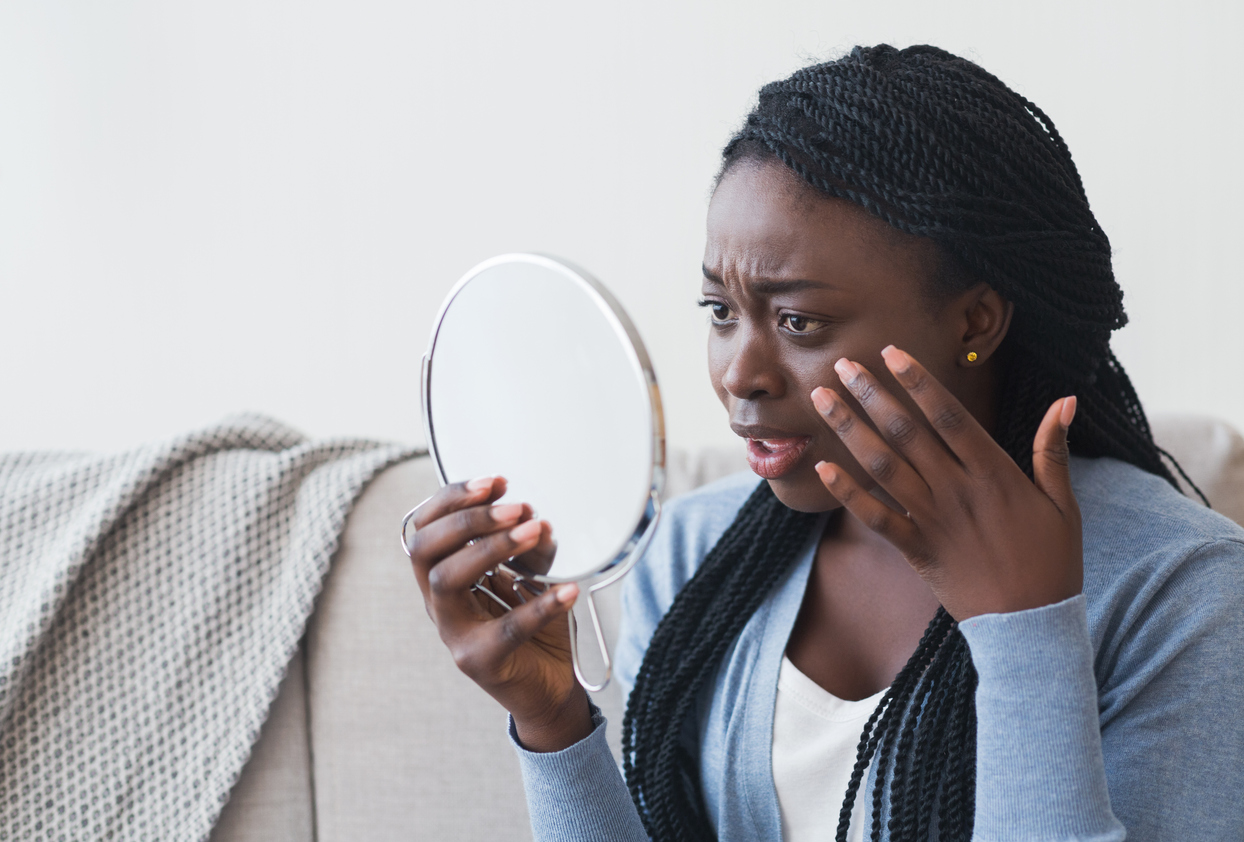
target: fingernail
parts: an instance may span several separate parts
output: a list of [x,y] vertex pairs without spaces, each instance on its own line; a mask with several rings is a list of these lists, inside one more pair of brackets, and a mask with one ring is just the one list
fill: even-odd
[[819,387],[812,392],[811,397],[815,407],[823,414],[829,414],[835,406],[836,396],[832,391],[823,387]]
[[1060,419],[1061,425],[1065,428],[1069,428],[1075,414],[1077,407],[1077,398],[1074,396],[1065,397],[1060,413]]
[[910,365],[911,359],[909,355],[892,345],[889,345],[881,352],[883,357],[893,372],[900,374],[906,372]]
[[860,372],[860,367],[856,364],[844,357],[838,360],[835,364],[835,369],[839,375],[843,383],[848,383],[858,377]]
[[576,584],[570,583],[562,585],[556,587],[555,592],[556,601],[564,605],[572,604],[577,597],[579,592],[579,588]]
[[833,465],[824,461],[820,461],[814,466],[816,471],[823,481],[831,484],[837,480],[837,473]]
[[469,481],[466,485],[466,489],[474,494],[480,491],[491,488],[495,477],[483,477]]
[[506,523],[515,521],[523,514],[524,508],[524,504],[505,504],[503,505],[495,505],[490,509],[490,513],[493,520],[498,523]]
[[541,528],[539,521],[528,521],[519,525],[509,532],[509,538],[516,543],[523,543],[536,537],[540,534]]

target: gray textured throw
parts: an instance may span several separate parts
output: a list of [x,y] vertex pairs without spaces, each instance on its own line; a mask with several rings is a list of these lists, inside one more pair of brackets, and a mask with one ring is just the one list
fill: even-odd
[[0,839],[95,840],[206,840],[252,749],[313,606],[350,508],[365,485],[379,470],[411,454],[400,448],[359,441],[312,441],[272,420],[245,416],[163,443],[112,456],[42,453],[0,455]]

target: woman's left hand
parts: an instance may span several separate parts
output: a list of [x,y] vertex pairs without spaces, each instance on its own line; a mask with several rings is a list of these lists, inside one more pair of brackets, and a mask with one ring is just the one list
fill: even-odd
[[896,511],[868,491],[840,466],[822,461],[816,467],[822,481],[848,511],[899,549],[930,587],[951,616],[960,621],[984,613],[1014,612],[1055,603],[1081,593],[1083,582],[1081,515],[1070,482],[1067,430],[1075,411],[1075,397],[1060,398],[1048,408],[1034,439],[1032,482],[961,403],[908,354],[891,346],[882,352],[887,366],[921,411],[929,425],[921,423],[861,365],[843,359],[835,366],[841,380],[876,425],[875,431],[832,391],[820,387],[811,394],[818,411],[866,471],[906,513]]

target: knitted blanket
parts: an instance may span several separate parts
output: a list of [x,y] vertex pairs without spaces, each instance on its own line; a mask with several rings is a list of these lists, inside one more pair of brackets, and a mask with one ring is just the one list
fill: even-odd
[[246,761],[302,634],[353,502],[376,472],[412,454],[400,448],[363,441],[308,442],[298,433],[264,417],[243,416],[169,441],[110,456],[52,453],[0,455],[0,839],[95,840],[206,840]]

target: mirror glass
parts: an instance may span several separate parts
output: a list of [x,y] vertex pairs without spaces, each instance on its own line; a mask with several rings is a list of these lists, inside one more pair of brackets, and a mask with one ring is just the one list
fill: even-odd
[[656,514],[664,464],[663,425],[658,391],[648,358],[629,319],[601,284],[566,262],[539,255],[506,255],[477,266],[454,287],[441,310],[423,366],[424,427],[444,484],[498,474],[510,482],[503,501],[528,502],[552,527],[557,550],[547,571],[518,571],[545,582],[581,581],[610,573],[628,557]]

